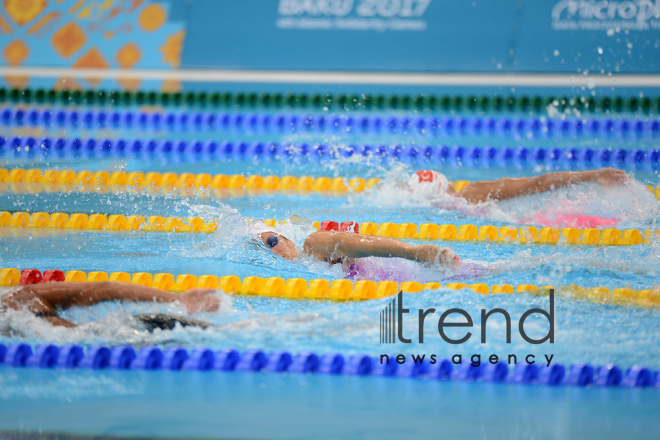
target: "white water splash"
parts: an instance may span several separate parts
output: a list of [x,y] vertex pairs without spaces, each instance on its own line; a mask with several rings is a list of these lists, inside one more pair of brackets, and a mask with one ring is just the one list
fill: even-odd
[[391,209],[425,208],[440,215],[452,211],[457,211],[463,214],[485,220],[522,224],[533,224],[545,226],[571,226],[571,219],[577,216],[591,216],[614,220],[613,226],[604,223],[603,227],[612,227],[619,223],[626,225],[654,226],[660,212],[660,201],[640,182],[633,180],[624,185],[605,188],[595,183],[583,183],[536,195],[524,196],[497,202],[493,201],[469,205],[465,199],[444,194],[430,199],[410,191],[406,183],[410,173],[406,166],[392,168],[380,184],[371,189],[359,194],[352,194],[349,198],[349,205]]

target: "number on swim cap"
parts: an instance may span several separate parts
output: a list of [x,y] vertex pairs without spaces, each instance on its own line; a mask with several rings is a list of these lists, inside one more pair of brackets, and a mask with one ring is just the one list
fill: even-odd
[[422,170],[414,173],[410,178],[408,182],[408,186],[414,195],[420,197],[428,199],[434,199],[448,192],[449,187],[449,183],[446,177],[442,174],[436,171],[430,170]]
[[415,173],[418,177],[420,182],[431,182],[433,181],[434,173],[432,170],[420,170],[422,171],[418,171]]

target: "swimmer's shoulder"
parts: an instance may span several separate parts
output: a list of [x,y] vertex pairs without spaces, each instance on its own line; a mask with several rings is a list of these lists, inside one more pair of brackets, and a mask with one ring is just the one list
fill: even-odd
[[337,241],[337,237],[348,233],[345,232],[334,231],[318,231],[309,235],[305,240],[303,246],[303,253],[322,260],[328,260],[335,247]]
[[307,253],[311,253],[315,248],[317,248],[325,241],[328,234],[335,231],[318,231],[310,234],[305,240],[303,244],[303,251]]

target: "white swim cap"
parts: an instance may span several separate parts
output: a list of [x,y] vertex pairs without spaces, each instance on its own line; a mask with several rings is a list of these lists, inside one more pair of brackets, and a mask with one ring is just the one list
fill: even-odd
[[408,180],[408,187],[410,188],[414,195],[430,199],[435,198],[448,192],[449,188],[449,181],[444,175],[436,171],[430,170],[422,170],[414,173]]
[[260,221],[256,221],[250,224],[250,235],[254,236],[261,240],[261,234],[265,232],[272,232],[281,236],[281,232],[277,228],[269,226]]

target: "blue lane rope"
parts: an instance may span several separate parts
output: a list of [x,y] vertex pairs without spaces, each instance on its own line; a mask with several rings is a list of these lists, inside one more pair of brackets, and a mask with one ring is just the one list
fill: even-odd
[[361,135],[370,134],[411,134],[436,137],[471,135],[500,136],[515,136],[536,138],[547,137],[609,136],[613,135],[657,138],[660,134],[660,119],[597,119],[593,118],[577,119],[486,117],[463,117],[459,116],[435,117],[318,115],[282,113],[270,114],[260,113],[162,112],[71,110],[61,110],[6,108],[0,112],[0,127],[37,127],[61,129],[114,129],[164,131],[228,131],[266,133],[336,133]]
[[0,137],[0,156],[28,157],[45,156],[59,158],[68,158],[135,155],[147,158],[165,155],[200,155],[215,159],[250,160],[258,159],[281,160],[300,158],[319,160],[357,156],[372,158],[460,165],[488,166],[511,163],[534,166],[548,164],[618,167],[645,164],[656,167],[660,162],[660,149],[590,148],[574,148],[509,146],[413,145],[337,145],[301,143],[245,142],[185,140],[127,139],[79,139],[18,137],[6,138]]
[[660,373],[637,365],[624,370],[612,364],[596,367],[586,364],[574,364],[568,367],[557,363],[549,367],[518,362],[511,371],[505,363],[482,362],[477,368],[467,361],[456,366],[448,359],[438,359],[434,365],[427,361],[416,363],[408,356],[404,364],[398,364],[393,354],[388,364],[364,354],[345,356],[338,353],[319,355],[312,353],[291,354],[285,351],[266,352],[259,350],[249,350],[242,353],[232,349],[216,351],[206,348],[187,349],[176,347],[163,350],[156,347],[143,347],[137,350],[130,346],[119,346],[111,348],[103,346],[91,346],[85,351],[80,345],[65,345],[61,347],[51,344],[38,345],[33,349],[30,345],[20,343],[7,346],[0,344],[0,366],[19,368],[23,367],[100,370],[105,369],[124,370],[227,371],[320,374],[403,377],[421,379],[559,386],[591,386],[645,388],[651,387],[660,388]]

